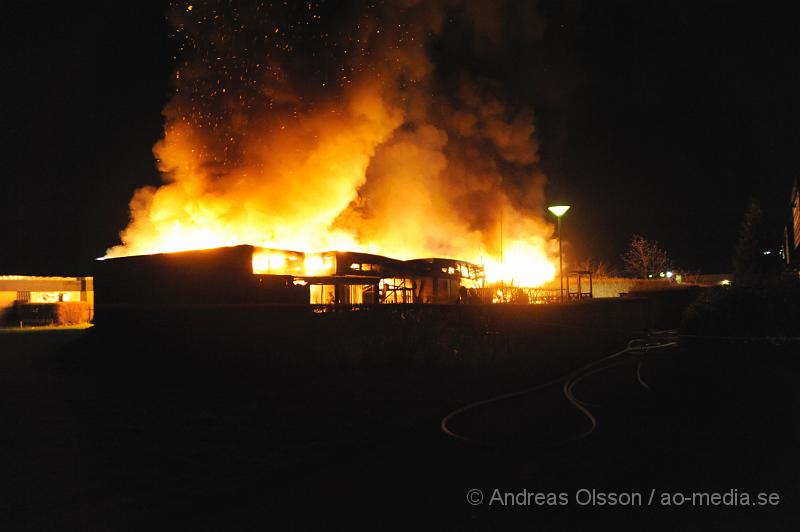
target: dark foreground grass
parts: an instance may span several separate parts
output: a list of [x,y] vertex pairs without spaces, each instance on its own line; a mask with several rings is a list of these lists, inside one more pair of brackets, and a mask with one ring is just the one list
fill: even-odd
[[[565,405],[558,386],[459,421],[459,429],[499,447],[472,449],[441,435],[438,421],[449,411],[466,403],[547,380],[618,349],[631,332],[629,327],[558,327],[549,319],[504,319],[425,317],[405,316],[364,324],[370,317],[318,317],[294,330],[289,318],[239,327],[230,322],[214,327],[190,319],[174,327],[141,324],[68,331],[23,342],[0,335],[4,478],[0,529],[9,530],[238,530],[398,529],[493,530],[504,529],[567,530],[611,526],[625,530],[796,529],[798,423],[797,362],[790,352],[777,347],[697,345],[646,361],[641,374],[654,391],[648,394],[636,381],[630,362],[581,384],[575,391],[598,405],[599,431],[581,444],[544,451],[534,447],[545,437],[571,436],[586,429],[586,419]],[[779,492],[783,502],[775,508],[578,508],[514,508],[467,504],[465,494],[468,489],[566,491],[586,488],[626,490],[743,490]]]

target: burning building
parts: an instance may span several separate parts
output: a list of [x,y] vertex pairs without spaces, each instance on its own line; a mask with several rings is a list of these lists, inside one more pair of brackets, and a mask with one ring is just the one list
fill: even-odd
[[241,245],[209,249],[105,259],[96,263],[97,304],[104,307],[127,306],[224,305],[275,304],[348,305],[423,303],[449,304],[458,302],[468,290],[484,288],[485,278],[483,267],[463,261],[437,258],[404,261],[368,253],[338,251],[308,253]]

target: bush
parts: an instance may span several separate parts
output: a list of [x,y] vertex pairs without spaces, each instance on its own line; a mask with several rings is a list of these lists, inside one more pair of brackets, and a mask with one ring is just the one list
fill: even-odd
[[16,319],[26,325],[74,325],[88,322],[90,319],[90,308],[87,302],[30,303],[22,303],[18,302],[15,306]]
[[784,278],[754,286],[746,286],[738,285],[714,287],[706,290],[688,307],[683,318],[682,327],[687,334],[734,336],[800,336],[800,282],[795,278]]
[[87,302],[81,302],[65,302],[57,303],[56,324],[61,325],[74,325],[87,322],[89,321],[89,306]]

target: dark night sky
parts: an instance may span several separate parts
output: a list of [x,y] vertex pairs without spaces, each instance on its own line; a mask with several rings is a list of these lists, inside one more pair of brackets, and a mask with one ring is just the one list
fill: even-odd
[[[626,1],[622,2],[543,1],[539,8],[547,24],[542,41],[516,44],[511,36],[505,60],[482,63],[480,57],[466,56],[461,45],[464,36],[445,33],[433,48],[437,63],[459,62],[479,75],[497,79],[513,97],[534,106],[544,168],[550,179],[549,197],[575,206],[565,218],[565,238],[574,242],[573,254],[616,261],[634,232],[660,241],[679,266],[709,272],[728,271],[742,213],[749,198],[760,199],[773,224],[776,244],[792,178],[798,174],[797,150],[800,145],[800,37],[793,14],[780,3]],[[153,2],[116,3],[79,10],[70,4],[17,3],[6,8],[2,23],[2,193],[0,197],[0,273],[85,274],[93,258],[115,243],[128,218],[127,204],[135,187],[160,182],[150,149],[162,132],[161,108],[170,96],[175,50],[165,18],[167,5]]]

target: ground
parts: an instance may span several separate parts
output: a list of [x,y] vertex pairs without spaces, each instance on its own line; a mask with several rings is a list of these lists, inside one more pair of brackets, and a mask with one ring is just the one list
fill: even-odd
[[[468,403],[548,381],[624,347],[630,331],[559,328],[553,324],[531,323],[468,352],[439,348],[435,362],[399,354],[408,344],[374,353],[374,360],[287,360],[264,356],[282,345],[243,345],[234,338],[210,341],[222,331],[155,331],[133,327],[0,333],[0,407],[4,430],[0,468],[4,473],[0,527],[4,530],[272,530],[335,529],[570,530],[613,527],[624,530],[797,530],[800,525],[797,445],[800,440],[800,391],[796,386],[800,365],[794,345],[681,341],[681,346],[644,358],[637,381],[637,357],[624,357],[619,365],[589,377],[574,388],[598,420],[597,431],[580,441],[558,445],[589,429],[589,420],[565,400],[561,383],[469,412],[453,420],[452,429],[480,445],[461,442],[442,434],[438,424],[447,413]],[[574,495],[581,489],[661,497],[665,493],[711,492],[779,496],[779,504],[762,506],[668,507],[659,503],[641,507],[579,506]],[[568,505],[551,507],[488,504],[495,489],[506,492],[528,491],[566,493]],[[469,489],[481,489],[485,501],[473,507],[466,500]],[[340,338],[330,357],[353,348],[352,342]],[[437,334],[411,346],[425,351]]]

